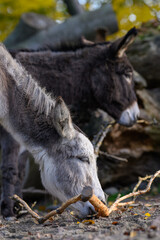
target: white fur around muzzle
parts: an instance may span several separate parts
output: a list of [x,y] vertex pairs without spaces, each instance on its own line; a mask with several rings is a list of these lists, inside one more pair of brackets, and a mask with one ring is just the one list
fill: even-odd
[[134,102],[131,106],[124,111],[123,111],[119,120],[118,123],[122,125],[128,126],[132,126],[137,120],[138,116],[139,116],[140,112],[137,102]]

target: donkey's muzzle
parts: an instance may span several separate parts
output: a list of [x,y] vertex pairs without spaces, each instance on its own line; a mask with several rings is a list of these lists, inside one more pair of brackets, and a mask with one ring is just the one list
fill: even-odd
[[96,212],[93,207],[89,207],[88,210],[88,215],[93,216],[91,215],[95,215]]
[[129,127],[133,125],[137,120],[139,116],[140,112],[137,102],[135,101],[130,107],[123,111],[118,122],[119,124]]

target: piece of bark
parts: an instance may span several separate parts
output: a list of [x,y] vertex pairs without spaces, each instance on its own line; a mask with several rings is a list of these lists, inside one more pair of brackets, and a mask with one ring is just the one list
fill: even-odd
[[118,26],[116,16],[111,5],[107,4],[97,10],[89,12],[85,12],[77,15],[68,19],[64,22],[60,24],[55,25],[41,31],[35,34],[28,39],[21,42],[16,43],[12,44],[8,44],[8,40],[6,38],[5,42],[4,42],[7,48],[12,48],[16,49],[21,48],[29,48],[36,49],[46,44],[51,44],[55,46],[55,47],[67,42],[74,42],[78,40],[83,36],[86,36],[91,35],[96,32],[96,30],[100,28],[106,28],[109,34],[116,32],[118,30]]

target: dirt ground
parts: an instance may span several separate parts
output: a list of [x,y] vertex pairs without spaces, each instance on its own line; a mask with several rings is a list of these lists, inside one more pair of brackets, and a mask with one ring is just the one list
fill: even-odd
[[21,239],[25,240],[50,239],[55,239],[59,240],[63,239],[68,240],[78,240],[91,239],[97,240],[101,239],[112,240],[121,240],[134,239],[141,240],[152,239],[156,240],[160,239],[160,197],[144,201],[144,199],[138,201],[135,206],[124,208],[117,212],[112,213],[108,218],[98,218],[85,221],[80,220],[75,218],[71,215],[69,211],[63,213],[55,217],[53,222],[47,222],[40,225],[36,224],[31,216],[27,215],[12,221],[6,221],[1,216],[0,221],[0,240],[7,239]]

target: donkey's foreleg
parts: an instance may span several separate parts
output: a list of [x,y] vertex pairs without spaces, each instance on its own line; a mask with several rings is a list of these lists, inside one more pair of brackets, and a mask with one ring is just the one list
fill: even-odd
[[29,158],[29,152],[26,150],[24,151],[19,155],[18,162],[18,176],[17,181],[15,187],[15,194],[22,198],[23,194],[22,193],[23,186],[25,181],[26,173],[26,165],[27,161]]
[[18,173],[18,160],[19,148],[19,144],[12,138],[8,132],[6,132],[2,127],[0,128],[1,132],[1,141],[2,161],[1,167],[2,171],[2,186],[1,205],[1,214],[5,217],[9,217],[14,215],[13,210],[13,201],[9,198],[14,194],[15,190],[15,185],[17,181]]

